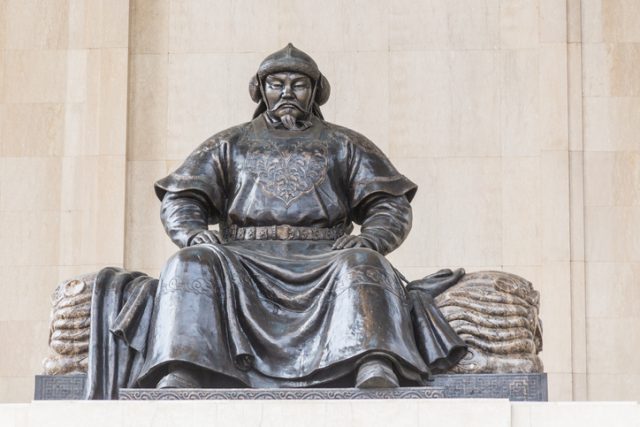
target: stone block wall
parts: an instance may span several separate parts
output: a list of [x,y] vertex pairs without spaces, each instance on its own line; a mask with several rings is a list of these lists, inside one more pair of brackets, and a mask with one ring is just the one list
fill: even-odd
[[120,0],[2,0],[0,4],[0,225],[0,375],[0,401],[27,401],[33,396],[33,373],[38,372],[47,347],[49,298],[53,282],[106,265],[122,265],[124,261],[127,101],[129,2]]

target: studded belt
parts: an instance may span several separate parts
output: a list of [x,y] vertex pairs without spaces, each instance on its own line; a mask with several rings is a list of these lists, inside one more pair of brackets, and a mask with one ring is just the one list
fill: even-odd
[[331,228],[311,227],[293,226],[287,225],[257,226],[240,227],[236,225],[229,225],[221,228],[223,237],[226,241],[239,240],[335,240],[346,233],[344,224],[340,224]]

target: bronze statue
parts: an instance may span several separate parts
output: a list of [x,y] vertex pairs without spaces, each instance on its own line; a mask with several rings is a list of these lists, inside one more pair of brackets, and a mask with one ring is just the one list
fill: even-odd
[[[251,97],[258,105],[252,121],[221,132],[202,143],[175,172],[155,184],[156,193],[162,202],[161,216],[166,232],[181,249],[167,261],[159,280],[140,273],[111,267],[61,284],[54,294],[50,340],[51,354],[44,364],[46,372],[55,375],[87,371],[86,399],[118,398],[119,388],[330,387],[372,388],[424,384],[431,372],[533,372],[543,370],[537,354],[541,348],[538,294],[526,280],[499,271],[465,275],[464,270],[444,270],[405,285],[406,279],[383,257],[403,243],[412,225],[411,201],[418,187],[398,172],[382,152],[362,134],[324,121],[320,108],[328,99],[331,87],[310,56],[290,45],[264,59],[249,86]],[[361,224],[361,234],[351,235],[352,223]]]
[[[329,98],[330,85],[310,56],[290,45],[264,59],[250,85],[251,98],[259,104],[252,121],[216,134],[199,146],[175,172],[156,183],[156,193],[163,203],[161,216],[166,232],[181,249],[167,262],[160,277],[144,364],[137,381],[146,386],[191,388],[227,385],[258,387],[307,387],[347,380],[359,387],[395,387],[402,383],[421,383],[429,374],[428,363],[419,351],[413,331],[410,302],[398,273],[383,256],[400,246],[411,228],[411,201],[418,187],[397,171],[377,146],[358,133],[324,121],[319,107]],[[360,235],[349,235],[353,222],[361,225]],[[445,354],[464,344],[456,341]],[[208,229],[219,223],[220,233]]]

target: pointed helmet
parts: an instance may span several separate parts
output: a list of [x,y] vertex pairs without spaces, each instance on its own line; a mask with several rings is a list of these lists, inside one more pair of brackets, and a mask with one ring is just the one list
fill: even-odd
[[[257,103],[264,104],[260,87],[266,76],[280,72],[295,72],[304,74],[310,77],[315,86],[314,110],[319,111],[319,106],[324,104],[328,100],[330,93],[330,86],[328,80],[323,76],[314,60],[306,53],[296,48],[293,44],[289,43],[286,47],[271,54],[264,59],[249,84],[249,89],[252,100]],[[261,106],[259,105],[255,115],[256,117]]]

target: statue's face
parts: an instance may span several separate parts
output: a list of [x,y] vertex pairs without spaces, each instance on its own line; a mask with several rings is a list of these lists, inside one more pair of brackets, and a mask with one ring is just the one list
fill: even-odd
[[282,72],[269,75],[265,78],[265,84],[264,93],[266,98],[267,106],[272,117],[282,120],[288,116],[297,120],[305,118],[311,99],[313,90],[311,79],[307,76],[303,74],[292,72]]

